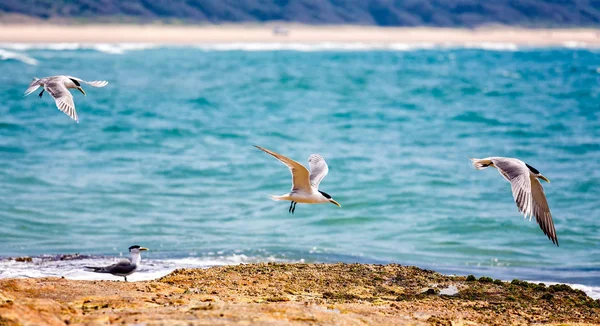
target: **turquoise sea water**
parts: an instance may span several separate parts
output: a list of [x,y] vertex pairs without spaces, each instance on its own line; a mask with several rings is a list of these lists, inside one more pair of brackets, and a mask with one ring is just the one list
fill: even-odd
[[[413,264],[449,273],[485,275],[506,279],[522,278],[600,286],[600,52],[592,49],[545,48],[541,49],[425,48],[381,49],[305,48],[285,50],[257,46],[183,47],[38,46],[0,45],[5,54],[0,67],[0,256],[82,253],[93,257],[117,255],[134,243],[153,249],[145,257],[156,266],[167,260],[170,268],[195,259],[208,265],[254,261],[359,262]],[[493,169],[475,171],[467,157],[512,156],[530,163],[553,182],[544,184],[561,247],[548,240],[535,222],[522,219],[513,201],[509,184]],[[310,153],[323,154],[331,170],[320,186],[343,206],[298,204],[295,215],[288,214],[289,203],[271,201],[267,195],[289,192],[291,178],[285,165],[253,147],[255,143],[306,164]],[[111,84],[101,89],[83,86],[89,96],[73,92],[81,123],[77,124],[57,110],[49,95],[22,97],[32,77],[67,73],[87,80],[106,79]],[[12,264],[5,264],[0,276],[14,276]]]

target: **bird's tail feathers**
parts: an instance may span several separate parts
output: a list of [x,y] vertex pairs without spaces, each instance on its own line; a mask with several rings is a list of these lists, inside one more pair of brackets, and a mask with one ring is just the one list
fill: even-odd
[[32,81],[27,89],[24,94],[24,96],[26,96],[32,93],[36,90],[41,86],[39,83],[40,78],[35,77]]
[[85,266],[84,267],[86,270],[87,268],[87,271],[95,272],[99,272],[100,273],[105,272],[104,269],[104,267]]
[[480,170],[490,167],[488,166],[492,166],[493,162],[489,159],[482,159],[470,158],[474,167],[478,170]]

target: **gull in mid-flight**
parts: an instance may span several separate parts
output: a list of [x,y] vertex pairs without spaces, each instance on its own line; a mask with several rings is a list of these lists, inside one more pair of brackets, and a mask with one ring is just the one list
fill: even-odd
[[81,86],[81,82],[94,87],[103,87],[107,85],[108,81],[85,81],[76,77],[60,75],[45,77],[40,79],[36,78],[32,81],[28,88],[25,92],[24,96],[31,94],[41,86],[44,88],[39,94],[40,99],[46,90],[54,99],[59,110],[66,114],[74,120],[79,122],[72,95],[68,89],[71,88],[78,89],[82,94],[87,95]]
[[551,213],[546,198],[545,194],[539,179],[550,182],[547,178],[540,173],[537,169],[518,159],[501,157],[490,157],[482,159],[475,159],[471,158],[472,163],[477,170],[481,170],[490,167],[495,167],[504,178],[511,183],[513,196],[519,210],[525,217],[531,219],[534,215],[537,222],[544,233],[552,242],[558,246],[558,241]]
[[130,256],[130,260],[125,259],[115,264],[110,265],[105,267],[99,267],[85,266],[84,268],[88,269],[88,271],[99,273],[109,273],[116,276],[123,276],[127,282],[127,276],[135,272],[140,265],[141,259],[141,251],[145,251],[150,249],[136,245],[133,246],[129,247]]
[[323,157],[317,154],[310,155],[309,162],[310,172],[301,164],[284,156],[261,147],[254,145],[259,149],[273,156],[286,165],[290,169],[292,176],[292,188],[289,193],[281,196],[270,196],[274,200],[287,200],[291,201],[289,212],[293,214],[297,203],[306,203],[310,204],[327,203],[331,203],[339,207],[342,206],[328,194],[322,191],[318,190],[319,185],[322,180],[328,173],[328,167]]

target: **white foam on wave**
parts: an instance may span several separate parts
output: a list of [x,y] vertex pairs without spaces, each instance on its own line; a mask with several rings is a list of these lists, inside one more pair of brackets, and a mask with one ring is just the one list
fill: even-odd
[[555,282],[533,281],[528,281],[526,282],[535,283],[543,283],[547,286],[561,284],[565,284],[569,286],[574,289],[580,290],[584,292],[590,297],[594,299],[600,299],[600,286],[591,286],[579,284],[565,283]]
[[294,51],[307,52],[330,51],[371,51],[375,50],[386,51],[409,51],[433,49],[458,49],[462,48],[477,49],[496,51],[515,51],[519,50],[518,45],[513,43],[495,43],[491,42],[473,43],[452,43],[438,44],[429,42],[409,43],[369,43],[353,42],[349,43],[339,42],[324,42],[322,43],[224,43],[204,44],[196,46],[197,48],[208,51]]
[[158,45],[149,44],[143,43],[120,43],[118,44],[96,44],[86,45],[91,49],[96,50],[100,52],[112,54],[122,54],[129,51],[139,51],[154,48],[160,46]]
[[[83,266],[106,266],[118,262],[121,258],[91,258],[68,260],[51,260],[39,258],[32,258],[32,262],[20,262],[12,260],[0,260],[0,278],[28,278],[51,277],[62,277],[75,280],[118,280],[123,278],[108,274],[96,273],[86,271]],[[206,257],[189,257],[177,259],[143,259],[139,270],[127,278],[131,281],[153,280],[164,276],[179,268],[206,268],[214,266],[233,265],[263,262],[299,262],[271,257],[255,257],[242,254],[232,254],[230,255],[217,255]]]
[[5,50],[0,48],[0,60],[15,60],[31,65],[37,65],[38,61],[35,59],[21,53]]
[[433,43],[373,43],[351,42],[333,42],[311,43],[225,43],[199,44],[194,47],[208,51],[290,51],[309,52],[332,51],[366,51],[377,50],[406,51],[424,49],[431,49],[437,46]]
[[496,51],[517,51],[519,50],[519,46],[517,44],[511,43],[484,42],[480,42],[482,43],[467,43],[462,46],[465,48],[474,49],[478,49]]
[[128,51],[135,51],[148,49],[162,46],[158,44],[140,43],[61,43],[4,43],[0,44],[0,48],[3,48],[20,51],[35,50],[69,51],[82,50],[93,50],[104,53],[111,54],[122,54]]
[[514,43],[497,42],[457,43],[449,42],[441,44],[426,42],[409,43],[393,42],[380,43],[374,42],[332,42],[310,43],[276,42],[248,42],[226,43],[188,44],[177,45],[142,43],[41,43],[37,44],[25,43],[0,43],[0,48],[8,49],[17,51],[38,50],[67,51],[84,50],[91,50],[109,54],[121,54],[131,51],[139,51],[156,48],[195,48],[206,51],[288,51],[309,52],[342,51],[354,52],[359,51],[413,51],[435,49],[443,50],[464,49],[477,49],[489,51],[518,51],[522,49],[549,48],[593,49],[599,46],[582,42],[571,41],[558,46],[520,46]]
[[600,48],[600,44],[592,44],[584,42],[578,41],[567,41],[562,44],[563,47],[571,49],[598,49]]

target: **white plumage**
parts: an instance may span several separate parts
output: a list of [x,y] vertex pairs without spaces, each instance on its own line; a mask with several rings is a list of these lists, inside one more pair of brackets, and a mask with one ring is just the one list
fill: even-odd
[[85,81],[79,78],[70,76],[58,75],[60,76],[51,76],[38,79],[39,78],[34,79],[25,92],[24,96],[31,94],[41,86],[45,88],[39,95],[40,99],[42,96],[44,91],[47,91],[54,99],[59,110],[66,114],[74,120],[78,122],[78,116],[75,107],[72,94],[67,90],[70,88],[78,89],[82,93],[86,95],[80,84],[84,83],[94,87],[103,87],[107,85],[108,81]]
[[481,170],[490,167],[495,167],[504,178],[511,183],[512,193],[518,208],[525,218],[529,217],[530,221],[533,216],[542,230],[552,242],[558,246],[558,241],[552,217],[544,191],[539,179],[550,181],[536,169],[522,161],[516,158],[496,157],[490,157],[482,159],[470,159],[477,170]]
[[130,256],[130,260],[124,259],[117,263],[107,266],[100,267],[90,266],[83,266],[88,271],[99,273],[109,273],[116,276],[120,276],[124,277],[124,280],[127,281],[127,276],[132,274],[137,270],[140,265],[141,261],[141,251],[147,251],[148,248],[137,246],[139,245],[134,245],[129,248]]
[[318,189],[321,182],[328,173],[328,167],[323,157],[317,154],[310,155],[309,160],[309,164],[310,172],[301,164],[280,154],[274,152],[256,145],[255,147],[273,156],[283,163],[289,168],[292,175],[292,188],[289,193],[281,196],[270,196],[274,200],[287,200],[291,201],[289,212],[293,214],[297,203],[306,203],[310,204],[327,203],[332,203],[339,207],[342,207],[338,202],[332,199],[330,195]]

